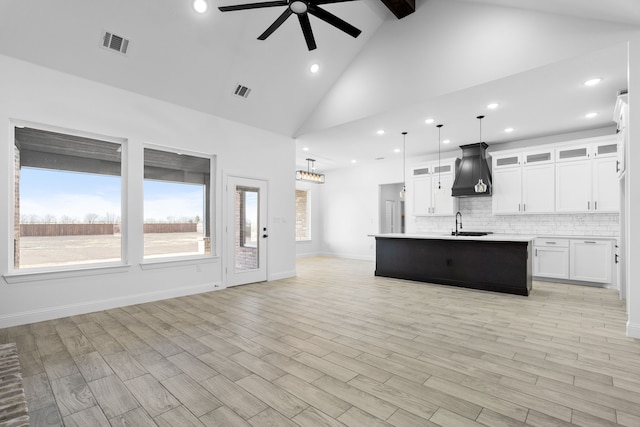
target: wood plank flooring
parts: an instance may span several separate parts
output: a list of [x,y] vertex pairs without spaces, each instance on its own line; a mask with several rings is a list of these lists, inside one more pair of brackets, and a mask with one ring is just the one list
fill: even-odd
[[536,282],[529,298],[377,277],[373,275],[374,263],[323,257],[298,260],[298,277],[77,316],[0,330],[0,343],[17,342],[32,426],[110,426],[519,426],[640,426],[640,341],[625,337],[626,313],[615,291],[598,288]]

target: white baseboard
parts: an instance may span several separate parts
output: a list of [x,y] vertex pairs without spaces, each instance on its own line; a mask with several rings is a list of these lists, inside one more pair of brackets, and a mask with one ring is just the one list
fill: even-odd
[[271,281],[283,279],[294,277],[296,276],[296,271],[294,270],[290,270],[292,271],[281,272],[273,274],[269,274],[268,281]]
[[330,253],[326,252],[328,253],[322,253],[318,256],[325,256],[332,257],[349,259],[367,261],[375,261],[375,255],[350,254],[346,253]]
[[26,324],[93,312],[149,302],[219,290],[225,287],[220,283],[208,283],[194,286],[177,288],[154,292],[145,293],[120,297],[54,307],[48,307],[42,309],[9,314],[0,316],[0,328],[3,328]]
[[627,323],[627,336],[630,337],[640,339],[640,324],[635,324],[628,322]]

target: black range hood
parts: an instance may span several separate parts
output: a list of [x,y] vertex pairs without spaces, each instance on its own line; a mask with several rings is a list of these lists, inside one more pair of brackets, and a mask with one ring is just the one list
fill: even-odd
[[[486,148],[489,146],[483,142],[471,144],[459,146],[462,150],[462,160],[457,164],[454,183],[452,189],[452,196],[457,197],[466,197],[491,196],[492,192],[492,182],[491,173],[486,158]],[[477,185],[481,179],[486,186],[485,192],[477,192]]]

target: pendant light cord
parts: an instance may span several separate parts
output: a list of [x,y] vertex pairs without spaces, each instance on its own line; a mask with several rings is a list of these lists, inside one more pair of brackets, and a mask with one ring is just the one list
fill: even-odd
[[403,191],[405,190],[406,186],[406,138],[407,132],[405,131],[406,132],[402,132],[403,138]]
[[443,124],[439,124],[438,126],[437,124],[438,130],[438,189],[441,189],[441,153],[440,155],[441,147],[441,129],[443,126]]

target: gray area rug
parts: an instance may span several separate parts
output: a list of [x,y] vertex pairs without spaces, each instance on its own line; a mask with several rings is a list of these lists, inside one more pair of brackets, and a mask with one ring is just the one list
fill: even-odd
[[26,400],[23,387],[17,348],[15,343],[0,344],[0,427],[18,427],[29,426],[29,419]]

